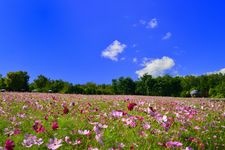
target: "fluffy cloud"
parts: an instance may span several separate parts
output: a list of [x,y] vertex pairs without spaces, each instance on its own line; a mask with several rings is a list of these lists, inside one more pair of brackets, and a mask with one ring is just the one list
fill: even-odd
[[172,34],[171,32],[167,32],[163,38],[161,39],[163,40],[167,40],[171,38]]
[[219,71],[209,72],[207,73],[208,75],[213,74],[219,74],[220,73],[225,74],[225,68],[220,69]]
[[156,77],[164,75],[166,70],[168,70],[172,68],[175,64],[174,60],[171,58],[165,56],[160,59],[156,59],[150,60],[145,59],[143,63],[144,68],[140,70],[136,71],[136,75],[137,73],[138,77],[142,77],[144,74],[153,75],[151,76]]
[[155,28],[158,26],[158,22],[156,18],[154,18],[148,22],[147,27],[148,28],[154,29]]
[[118,61],[118,55],[123,52],[126,47],[126,45],[121,43],[117,40],[116,40],[111,44],[106,48],[106,49],[102,51],[101,56],[102,54],[102,57],[108,58],[114,61]]

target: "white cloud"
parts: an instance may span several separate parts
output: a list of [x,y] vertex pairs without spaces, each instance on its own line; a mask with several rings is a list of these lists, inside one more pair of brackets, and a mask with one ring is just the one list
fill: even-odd
[[132,47],[132,48],[136,48],[137,46],[137,44],[133,44]]
[[137,77],[141,77],[145,74],[152,75],[154,77],[163,76],[167,70],[171,69],[175,64],[174,60],[172,58],[165,56],[160,59],[156,59],[150,60],[146,58],[144,60],[142,66],[143,64],[144,68],[140,70],[136,71],[136,74],[139,76]]
[[106,48],[106,49],[102,51],[101,56],[102,54],[102,57],[108,58],[114,61],[118,61],[118,55],[123,52],[126,47],[126,45],[121,43],[117,40],[116,40],[111,44]]
[[218,71],[211,72],[205,73],[209,75],[212,74],[217,74],[221,73],[225,75],[225,68],[223,68]]
[[167,40],[171,38],[172,34],[171,32],[167,32],[163,38],[161,39],[163,40]]
[[119,60],[123,61],[127,58],[123,57]]
[[146,21],[144,20],[139,20],[139,23],[143,25],[147,24],[146,23]]
[[134,62],[132,63],[137,63],[138,60],[135,56],[132,61]]
[[147,27],[148,28],[152,28],[153,29],[157,27],[158,26],[158,22],[156,18],[154,18],[148,22]]

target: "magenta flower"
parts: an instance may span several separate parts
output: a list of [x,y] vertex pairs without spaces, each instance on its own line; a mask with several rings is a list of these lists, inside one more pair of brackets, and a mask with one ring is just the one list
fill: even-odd
[[55,150],[62,146],[61,142],[62,144],[62,139],[61,139],[53,138],[55,139],[50,139],[49,142],[49,144],[47,144],[48,149],[53,150]]
[[37,122],[36,120],[33,126],[33,128],[36,132],[37,133],[41,133],[45,131],[45,129],[43,125],[42,126],[41,121],[37,120]]
[[132,111],[137,104],[135,103],[129,103],[127,107],[128,109],[128,110]]
[[5,150],[13,150],[15,146],[14,142],[12,140],[8,139],[7,139],[5,143],[5,147],[4,145]]
[[58,123],[55,121],[53,122],[52,123],[52,128],[53,130],[57,130],[59,127]]
[[69,112],[69,108],[68,110],[67,106],[63,106],[64,110],[63,108],[63,113],[66,114],[70,113]]

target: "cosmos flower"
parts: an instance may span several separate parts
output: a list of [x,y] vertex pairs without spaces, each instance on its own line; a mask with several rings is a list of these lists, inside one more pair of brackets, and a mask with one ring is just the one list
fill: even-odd
[[40,138],[41,139],[37,139],[37,137],[33,135],[29,134],[27,135],[25,135],[25,139],[23,141],[22,145],[28,148],[33,146],[34,145],[39,145],[43,144],[43,140]]
[[21,133],[20,129],[16,128],[14,131],[14,135],[17,135]]
[[151,128],[150,124],[146,122],[146,123],[143,124],[143,128],[146,130],[150,129]]
[[96,134],[95,138],[98,143],[103,144],[102,135],[103,134]]
[[194,149],[190,147],[186,147],[185,150],[194,150]]
[[69,108],[68,110],[67,106],[63,106],[64,110],[63,108],[63,113],[66,114],[70,113],[69,112]]
[[167,141],[169,142],[165,142],[167,143],[165,144],[167,148],[172,148],[181,147],[183,144],[179,142],[175,141]]
[[33,126],[33,128],[36,132],[37,133],[41,133],[45,131],[45,129],[43,125],[42,126],[41,121],[37,120],[37,122],[36,120]]
[[101,129],[98,125],[98,124],[94,126],[93,130],[96,134],[100,134],[101,133]]
[[78,133],[82,135],[90,135],[91,132],[88,130],[78,130]]
[[114,111],[116,110],[112,111],[112,113],[111,113],[113,117],[118,118],[122,117],[124,115],[123,111]]
[[78,145],[82,143],[80,139],[78,139],[71,145]]
[[62,139],[61,139],[53,138],[55,139],[50,139],[48,144],[47,145],[48,149],[53,150],[55,150],[62,146]]
[[52,128],[53,130],[57,130],[59,127],[58,122],[54,121],[53,123],[52,121]]
[[71,141],[69,136],[66,136],[64,139],[67,144],[71,144],[73,142]]
[[132,111],[137,104],[135,103],[129,103],[127,107],[129,111]]
[[137,125],[135,119],[136,121],[136,118],[132,116],[128,118],[122,118],[122,121],[125,122],[126,125],[133,128],[137,126],[135,125]]
[[5,150],[13,150],[15,146],[14,142],[12,140],[8,139],[5,141],[5,147],[4,145]]

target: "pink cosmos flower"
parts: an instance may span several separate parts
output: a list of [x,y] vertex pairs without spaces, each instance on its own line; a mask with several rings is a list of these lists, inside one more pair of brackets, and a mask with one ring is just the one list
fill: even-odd
[[71,141],[69,136],[66,136],[64,139],[67,144],[71,144],[73,142]]
[[121,149],[125,147],[125,144],[121,143],[119,143],[118,145],[118,149],[119,148]]
[[95,138],[98,143],[103,144],[102,135],[103,134],[96,134]]
[[67,144],[77,145],[81,144],[81,140],[79,139],[75,140],[75,142],[72,142],[70,138],[71,137],[66,136],[65,139],[64,139]]
[[225,112],[221,115],[224,117],[225,117]]
[[82,143],[80,139],[78,139],[71,145],[78,145]]
[[182,147],[183,144],[179,142],[175,141],[168,141],[170,142],[166,142],[166,144],[165,144],[167,148],[171,148]]
[[195,130],[199,130],[202,129],[198,126],[195,126],[194,128]]
[[7,139],[5,143],[5,147],[4,145],[5,150],[13,150],[15,146],[14,142],[12,140],[8,139]]
[[96,125],[95,125],[93,129],[96,134],[100,134],[101,133],[101,129],[98,124]]
[[62,139],[53,138],[55,139],[50,139],[49,142],[49,144],[47,144],[48,149],[53,150],[55,150],[62,146]]
[[78,133],[82,135],[90,135],[92,133],[88,130],[78,130]]
[[112,113],[111,113],[113,117],[118,118],[122,117],[124,114],[124,112],[122,111],[114,111],[116,110],[112,111]]
[[150,129],[151,128],[150,124],[146,122],[146,123],[143,124],[143,128],[146,130]]
[[137,125],[135,119],[136,121],[136,118],[132,116],[128,118],[122,118],[122,121],[126,123],[125,124],[133,128],[137,126],[135,125]]
[[22,145],[28,148],[33,146],[34,145],[38,145],[38,146],[42,144],[43,144],[43,140],[41,138],[37,139],[37,137],[33,135],[29,134],[27,135],[25,135],[25,139],[23,141]]
[[194,149],[190,147],[186,147],[185,150],[194,150]]
[[149,135],[144,132],[145,131],[140,131],[139,134],[141,137],[147,137]]
[[20,129],[16,128],[14,131],[14,135],[17,135],[21,133]]

